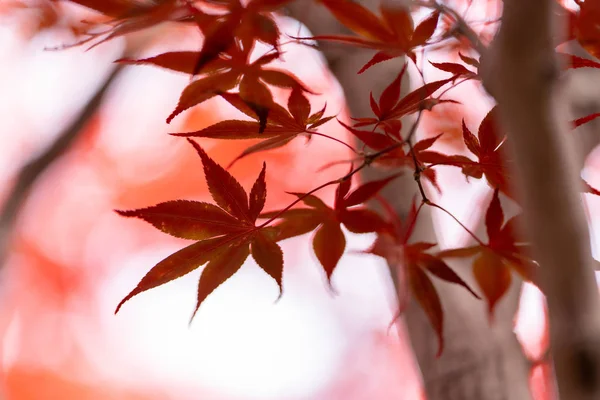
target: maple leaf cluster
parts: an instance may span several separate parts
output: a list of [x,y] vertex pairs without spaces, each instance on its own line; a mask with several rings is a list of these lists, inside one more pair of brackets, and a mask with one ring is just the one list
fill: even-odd
[[[196,241],[159,262],[119,304],[117,310],[133,296],[182,276],[206,264],[200,275],[196,311],[207,297],[236,272],[250,255],[283,291],[283,254],[278,242],[312,232],[312,248],[329,283],[346,248],[346,232],[376,234],[377,239],[367,252],[385,258],[405,279],[405,289],[421,304],[439,338],[439,354],[443,348],[443,308],[433,281],[437,279],[461,286],[476,298],[485,298],[491,318],[495,307],[510,285],[513,271],[534,284],[538,267],[518,229],[519,215],[505,221],[500,195],[519,204],[513,189],[510,160],[505,156],[506,134],[499,126],[496,106],[483,119],[477,129],[459,121],[467,154],[445,154],[434,149],[442,132],[428,139],[414,140],[421,115],[442,103],[459,104],[447,96],[448,91],[466,81],[478,81],[481,58],[461,53],[451,61],[429,63],[450,77],[424,83],[401,98],[401,87],[408,62],[377,98],[370,93],[371,115],[355,116],[350,124],[338,121],[360,143],[355,146],[341,142],[355,153],[350,171],[338,179],[327,182],[306,193],[289,193],[296,198],[284,209],[263,212],[267,194],[265,164],[248,194],[228,171],[213,161],[198,143],[190,139],[259,139],[234,159],[233,163],[248,155],[281,147],[300,136],[308,138],[317,135],[340,142],[320,130],[336,116],[325,116],[326,108],[312,110],[310,99],[314,92],[291,72],[269,65],[282,56],[281,36],[274,14],[283,9],[290,0],[163,0],[150,2],[118,0],[70,0],[110,18],[108,31],[88,32],[80,44],[94,41],[94,45],[169,21],[194,26],[204,37],[197,51],[173,51],[142,59],[120,59],[119,63],[150,65],[190,75],[191,79],[166,121],[218,95],[236,108],[245,117],[221,121],[197,131],[172,133],[177,137],[186,137],[199,155],[214,204],[183,200],[172,201],[141,209],[117,212],[122,216],[139,218],[171,236]],[[375,50],[375,55],[356,74],[389,59],[406,56],[420,74],[427,47],[449,45],[461,37],[459,13],[435,2],[420,2],[418,7],[428,15],[417,24],[410,9],[384,0],[376,13],[351,0],[316,0],[352,33],[347,35],[323,35],[295,40],[329,41]],[[466,179],[485,179],[494,193],[485,216],[487,242],[471,233],[477,245],[440,251],[435,243],[415,242],[411,236],[422,207],[433,207],[449,213],[427,197],[423,182],[427,182],[441,192],[436,172],[438,168],[458,168]],[[569,21],[569,39],[576,39],[591,54],[589,59],[556,52],[567,68],[599,68],[600,62],[593,60],[600,55],[600,7],[597,1],[578,2],[579,11],[560,10]],[[415,201],[408,216],[400,218],[377,194],[400,174],[412,172],[421,195],[420,202]],[[478,287],[472,289],[446,262],[446,258],[473,258],[473,274]],[[360,184],[352,191],[353,176],[364,168],[371,166],[391,170],[387,178]],[[335,184],[336,190],[332,206],[319,197],[318,191]],[[274,86],[289,91],[287,104],[277,104],[271,91]],[[598,112],[572,122],[574,128],[600,117]],[[366,205],[378,198],[387,211],[384,215]],[[258,42],[267,45],[270,50],[256,55]],[[411,127],[403,126],[404,117],[416,117]],[[584,190],[595,195],[600,193],[585,182]],[[479,44],[472,43],[471,52],[477,52]]]

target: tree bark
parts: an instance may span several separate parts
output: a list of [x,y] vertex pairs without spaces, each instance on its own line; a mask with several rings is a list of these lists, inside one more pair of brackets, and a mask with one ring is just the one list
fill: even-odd
[[526,228],[530,235],[535,256],[540,263],[540,283],[548,303],[551,347],[560,398],[571,400],[600,399],[600,323],[598,291],[594,274],[588,230],[578,192],[580,188],[576,156],[572,145],[566,139],[570,131],[568,124],[568,106],[564,100],[564,87],[558,79],[558,67],[552,41],[554,0],[505,0],[502,26],[490,50],[484,71],[484,82],[499,103],[501,122],[509,135],[515,166],[514,172],[523,206]]
[[[422,375],[428,400],[495,400],[499,399],[522,400],[531,399],[529,388],[529,364],[513,331],[513,320],[518,306],[521,284],[516,278],[512,288],[496,309],[495,324],[489,325],[484,302],[477,301],[461,287],[440,282],[434,282],[440,296],[445,315],[445,350],[440,358],[436,360],[437,338],[420,306],[414,301],[410,301],[403,319],[405,326],[400,326],[400,333],[407,332]],[[370,116],[369,94],[372,90],[376,97],[398,74],[404,60],[389,61],[376,65],[360,76],[356,73],[374,54],[370,50],[320,43],[320,48],[329,63],[330,68],[343,88],[351,115],[358,117]],[[298,0],[290,6],[291,15],[305,24],[314,35],[349,33],[330,14],[324,7],[305,0]],[[409,171],[405,176],[383,192],[384,197],[392,204],[400,216],[406,216],[414,195],[419,191]],[[419,215],[419,223],[414,235],[415,240],[437,241],[429,208],[424,208]],[[452,265],[459,274],[474,287],[469,261]],[[382,171],[371,168],[362,177],[367,180],[376,179],[382,175]],[[376,11],[380,1],[374,0],[362,0],[362,4]],[[403,87],[404,94],[408,92],[408,81],[404,80]],[[395,265],[389,268],[395,272]]]

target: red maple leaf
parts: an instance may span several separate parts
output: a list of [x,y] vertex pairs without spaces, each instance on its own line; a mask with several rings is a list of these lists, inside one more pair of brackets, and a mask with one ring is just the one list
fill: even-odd
[[207,296],[239,270],[246,259],[251,254],[259,266],[277,282],[281,293],[282,283],[283,257],[281,249],[275,242],[276,232],[273,228],[262,225],[256,227],[255,222],[263,208],[266,200],[265,165],[253,186],[249,196],[236,179],[210,158],[199,145],[188,139],[198,153],[203,163],[205,175],[210,193],[216,205],[202,202],[180,200],[161,203],[155,206],[129,211],[116,211],[122,216],[140,218],[162,231],[176,237],[197,241],[162,260],[147,273],[133,290],[116,306],[117,313],[123,304],[137,294],[166,283],[184,275],[207,263],[203,270],[199,281],[197,303],[193,316]]
[[261,217],[268,218],[278,218],[282,221],[273,227],[278,229],[277,241],[304,234],[317,229],[312,242],[314,251],[326,274],[329,281],[346,247],[346,239],[341,227],[342,223],[350,231],[354,233],[361,233],[376,232],[384,228],[386,224],[380,215],[375,212],[360,205],[373,197],[384,187],[400,174],[396,174],[384,179],[365,183],[349,194],[351,183],[350,178],[341,181],[337,188],[333,207],[329,207],[320,199],[312,194],[298,193],[292,193],[304,202],[309,208],[302,208],[274,211],[262,214]]
[[300,89],[293,89],[288,100],[288,110],[274,103],[269,110],[268,118],[266,122],[260,120],[260,116],[250,108],[240,95],[231,93],[220,94],[240,111],[256,120],[254,121],[232,120],[222,121],[198,131],[172,134],[176,136],[227,139],[266,139],[261,142],[249,147],[233,160],[232,164],[238,160],[251,154],[284,146],[299,135],[305,135],[309,138],[316,133],[318,128],[333,118],[333,116],[324,117],[325,107],[311,115],[311,105]]
[[512,281],[511,272],[513,270],[526,280],[535,283],[535,278],[537,265],[527,254],[530,246],[519,240],[518,227],[520,216],[515,216],[504,223],[504,215],[499,198],[499,190],[496,188],[491,202],[487,210],[485,219],[488,238],[488,244],[482,243],[477,245],[464,248],[446,250],[438,253],[437,256],[442,258],[451,257],[469,257],[476,256],[473,265],[473,272],[476,280],[487,300],[490,317],[492,316],[495,305],[508,289]]
[[97,33],[95,25],[83,34],[88,37],[75,44],[79,45],[104,37],[91,46],[94,47],[105,42],[124,35],[147,29],[168,21],[179,21],[188,19],[194,14],[188,6],[176,0],[165,0],[158,2],[145,2],[114,0],[68,0],[110,16],[115,18],[108,22],[113,27],[107,31],[103,30]]
[[395,5],[390,2],[381,2],[380,10],[381,18],[361,5],[351,0],[319,0],[341,23],[359,36],[343,35],[322,35],[304,39],[332,41],[348,44],[358,47],[364,47],[379,50],[375,55],[358,73],[362,73],[377,63],[405,55],[409,56],[414,61],[416,57],[413,51],[414,47],[423,46],[431,38],[437,27],[440,12],[435,11],[431,14],[415,28],[410,12],[407,7]]
[[596,0],[588,0],[586,1],[577,1],[581,8],[575,17],[571,17],[571,21],[572,25],[571,29],[575,37],[583,48],[590,54],[596,58],[600,58],[600,27],[598,23],[600,20],[600,2]]
[[463,120],[462,125],[463,139],[469,151],[475,155],[478,160],[474,161],[467,157],[458,155],[454,155],[448,156],[443,154],[425,151],[421,153],[421,159],[425,162],[435,165],[447,165],[460,167],[463,173],[467,178],[472,177],[478,179],[485,176],[490,186],[501,191],[505,194],[514,199],[510,182],[510,177],[507,172],[506,162],[504,158],[504,148],[505,138],[501,138],[498,132],[497,121],[497,111],[495,106],[486,116],[481,123],[477,136],[471,133]]
[[[414,200],[411,209],[406,219],[403,222],[389,206],[388,210],[393,219],[387,224],[385,229],[378,233],[376,241],[368,252],[385,258],[389,264],[395,267],[400,277],[399,281],[407,285],[412,294],[424,310],[438,337],[439,342],[438,357],[443,352],[443,312],[439,296],[431,280],[430,274],[448,282],[461,285],[477,298],[479,297],[440,257],[426,252],[437,245],[433,243],[418,242],[409,243],[421,207],[417,208]],[[400,312],[403,312],[404,305],[400,304]]]
[[362,127],[374,125],[376,127],[382,125],[386,130],[390,130],[389,134],[397,136],[401,126],[399,119],[407,115],[426,109],[430,110],[433,106],[444,102],[448,102],[448,100],[433,99],[429,98],[439,89],[446,84],[452,81],[454,78],[436,81],[425,84],[409,93],[400,99],[402,79],[406,69],[407,65],[406,63],[395,80],[390,83],[382,93],[377,103],[371,94],[370,101],[371,109],[377,118],[352,118],[356,122],[354,127]]
[[[235,46],[226,53],[204,64],[203,68],[195,72],[202,74],[200,78],[190,83],[183,91],[175,109],[167,119],[167,123],[182,112],[228,90],[239,87],[239,94],[246,104],[265,120],[271,108],[276,107],[270,91],[265,84],[290,89],[296,89],[313,93],[299,79],[289,72],[265,67],[279,57],[279,53],[267,53],[253,62],[249,62],[250,53],[239,47]],[[137,64],[148,64],[186,73],[193,73],[200,53],[196,52],[171,52],[140,60],[122,59],[117,61],[122,63]]]
[[401,125],[387,125],[386,135],[370,131],[360,130],[349,126],[340,121],[337,121],[367,146],[374,150],[378,151],[389,150],[384,153],[375,159],[374,164],[380,166],[388,168],[394,168],[407,167],[413,169],[417,169],[422,176],[429,180],[434,187],[441,193],[441,189],[437,182],[437,176],[434,168],[424,168],[424,163],[433,163],[441,158],[445,160],[449,157],[434,151],[428,150],[441,136],[441,134],[431,138],[421,140],[412,145],[412,153],[409,145],[401,139],[399,130]]

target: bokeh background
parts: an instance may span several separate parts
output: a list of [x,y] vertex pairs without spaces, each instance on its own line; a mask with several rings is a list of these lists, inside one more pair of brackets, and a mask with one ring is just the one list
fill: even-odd
[[[199,271],[134,298],[116,316],[113,309],[152,265],[185,244],[139,221],[120,218],[112,210],[137,208],[172,199],[210,200],[198,157],[186,142],[166,133],[195,130],[238,114],[230,106],[216,98],[185,113],[168,126],[165,121],[190,77],[150,67],[132,66],[120,74],[96,115],[91,119],[68,152],[43,173],[19,214],[8,256],[0,272],[0,395],[9,400],[82,399],[207,399],[211,400],[282,399],[297,400],[372,399],[421,399],[421,382],[403,329],[388,329],[394,312],[394,298],[386,266],[374,257],[360,253],[375,239],[372,235],[350,235],[349,251],[342,259],[332,280],[338,294],[330,293],[311,249],[308,235],[283,242],[285,258],[284,297],[276,303],[277,286],[251,261],[206,300],[190,326]],[[77,6],[60,6],[43,0],[23,1],[1,0],[0,15],[0,202],[8,197],[21,166],[52,143],[104,81],[126,48],[125,39],[118,39],[86,51],[86,45],[51,52],[43,49],[75,42],[72,30],[94,15]],[[280,149],[242,160],[230,171],[248,189],[266,158],[268,189],[267,210],[286,205],[291,199],[284,191],[304,191],[346,172],[346,165],[315,172],[325,164],[350,157],[341,145],[316,136],[308,144],[299,138]],[[282,67],[290,69],[319,95],[310,99],[315,109],[327,104],[328,112],[346,118],[342,91],[315,50],[294,44],[287,46]],[[439,168],[443,194],[436,200],[469,225],[477,223],[473,208],[485,208],[491,193],[483,181],[466,182],[458,170]],[[465,152],[453,127],[462,116],[475,129],[491,105],[484,98],[474,107],[443,106],[425,119],[421,136],[447,132],[437,149]],[[534,288],[526,285],[517,330],[530,356],[539,355],[547,342],[541,296]],[[168,50],[197,49],[197,32],[167,24],[146,37],[140,56],[152,56]],[[218,162],[226,164],[250,143],[203,140],[202,144]],[[443,247],[459,245],[467,238],[451,220],[438,215],[436,222]],[[542,371],[536,368],[532,376],[537,400],[546,399]],[[291,34],[309,34],[297,22],[281,16],[281,28]],[[334,120],[322,131],[346,141],[348,137]],[[598,219],[598,202],[586,195],[592,219]],[[597,182],[593,158],[584,174],[591,183]],[[473,95],[466,84],[455,97]],[[285,99],[285,90],[274,94]]]

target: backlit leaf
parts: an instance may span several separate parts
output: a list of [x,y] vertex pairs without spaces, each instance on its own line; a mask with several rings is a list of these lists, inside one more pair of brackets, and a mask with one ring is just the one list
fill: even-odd
[[203,270],[199,280],[196,306],[192,316],[192,319],[205,299],[218,287],[239,270],[249,255],[250,254],[248,244],[242,245],[233,244],[213,258],[211,260]]
[[484,249],[480,255],[475,260],[473,264],[473,272],[477,282],[488,302],[488,308],[490,316],[492,315],[496,304],[506,292],[510,286],[512,279],[510,269],[505,267],[500,259],[488,250]]
[[240,232],[243,228],[237,219],[225,212],[221,209],[211,204],[201,202],[178,200],[158,204],[158,205],[141,209],[128,211],[117,211],[118,214],[127,217],[136,217],[144,220],[164,232],[173,236],[186,239],[199,240],[230,233]]
[[201,147],[189,138],[188,140],[194,147],[202,159],[205,174],[209,190],[214,201],[222,208],[234,216],[244,221],[252,222],[249,215],[248,200],[246,192],[233,176],[211,159]]
[[344,252],[346,245],[346,240],[339,224],[335,221],[326,221],[317,231],[313,240],[313,248],[316,256],[326,272],[327,279],[330,280],[333,272]]
[[249,198],[249,214],[250,220],[254,222],[258,217],[264,207],[267,195],[265,176],[266,176],[266,163],[263,162],[263,167],[251,190]]
[[415,267],[407,268],[408,280],[411,288],[411,292],[425,312],[438,338],[438,343],[439,341],[437,356],[441,355],[444,346],[443,329],[443,323],[444,317],[440,299],[429,277],[419,268]]
[[280,289],[280,294],[282,289],[283,257],[283,252],[277,243],[263,234],[258,232],[253,238],[251,245],[251,252],[254,259],[260,267],[272,277],[277,283]]

